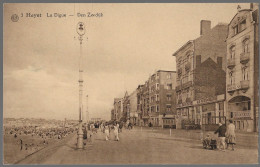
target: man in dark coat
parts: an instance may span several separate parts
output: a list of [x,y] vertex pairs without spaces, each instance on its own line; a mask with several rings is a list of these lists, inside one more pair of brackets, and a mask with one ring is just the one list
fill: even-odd
[[219,127],[215,132],[216,135],[218,132],[219,144],[219,148],[220,150],[220,145],[224,146],[223,147],[223,151],[225,151],[225,140],[226,126],[223,122],[223,124],[221,123],[219,123]]

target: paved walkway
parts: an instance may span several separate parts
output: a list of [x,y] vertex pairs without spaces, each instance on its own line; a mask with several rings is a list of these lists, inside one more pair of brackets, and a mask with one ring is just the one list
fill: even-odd
[[48,148],[37,153],[20,162],[20,164],[248,164],[246,163],[254,164],[258,163],[258,152],[257,148],[251,149],[238,147],[235,151],[228,150],[225,152],[214,150],[204,150],[200,141],[192,139],[170,136],[167,134],[157,133],[153,130],[147,129],[140,129],[136,128],[132,130],[125,130],[119,134],[120,141],[114,141],[113,133],[109,134],[112,140],[108,141],[105,141],[104,133],[99,132],[95,134],[93,142],[86,145],[85,149],[81,150],[76,150],[76,135],[66,142],[53,148]]

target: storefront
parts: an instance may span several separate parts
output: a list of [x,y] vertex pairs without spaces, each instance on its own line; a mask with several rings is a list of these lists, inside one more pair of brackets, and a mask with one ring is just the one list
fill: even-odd
[[166,116],[162,118],[162,127],[165,128],[176,128],[176,126],[175,117],[173,115],[169,116],[171,115],[166,115]]
[[175,118],[176,129],[184,129],[186,124],[194,123],[195,116],[193,107],[192,102],[185,102],[181,104],[177,104],[177,116]]
[[130,121],[133,125],[137,125],[138,123],[138,116],[137,112],[133,113],[130,113]]
[[224,95],[219,95],[214,97],[202,99],[194,101],[193,101],[195,117],[195,124],[199,124],[203,130],[216,130],[218,126],[218,124],[222,122],[226,122],[225,107],[225,95],[223,94]]
[[157,116],[151,116],[150,119],[150,121],[154,127],[158,127],[159,125],[159,117]]
[[237,96],[228,101],[228,117],[234,121],[235,126],[236,130],[241,131],[245,131],[249,132],[253,131],[254,123],[254,119],[253,112],[251,104],[251,100],[249,97],[243,96]]
[[142,116],[142,119],[141,126],[148,126],[149,122],[149,116]]

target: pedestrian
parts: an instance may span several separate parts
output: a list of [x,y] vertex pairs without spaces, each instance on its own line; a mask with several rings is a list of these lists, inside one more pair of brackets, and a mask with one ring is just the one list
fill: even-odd
[[87,127],[85,127],[83,131],[83,139],[85,139],[86,141],[87,137]]
[[132,129],[132,124],[133,123],[129,122],[128,127],[129,130]]
[[109,127],[107,123],[105,125],[105,133],[106,141],[109,140]]
[[101,123],[100,126],[100,131],[103,132],[103,123]]
[[114,130],[115,140],[118,141],[119,141],[119,137],[118,132],[119,128],[118,130],[119,127],[118,124],[115,123],[114,126]]
[[24,149],[23,148],[23,142],[21,138],[20,140],[20,150]]
[[120,122],[119,127],[119,132],[122,132],[123,124],[123,122]]
[[225,139],[226,127],[224,123],[222,124],[223,123],[219,123],[219,127],[215,132],[215,134],[218,133],[219,145],[219,150],[221,150],[220,148],[221,144],[223,148],[222,151],[225,151]]
[[117,130],[118,128],[118,134],[120,130],[119,129],[119,124],[120,123],[116,122]]
[[232,151],[234,151],[234,146],[236,142],[235,129],[235,125],[233,124],[233,120],[229,120],[229,125],[227,127],[226,135],[227,147],[228,150],[229,145],[232,145]]
[[86,126],[83,131],[83,140],[84,140],[83,144],[86,145],[86,142],[84,141],[87,141],[87,126]]

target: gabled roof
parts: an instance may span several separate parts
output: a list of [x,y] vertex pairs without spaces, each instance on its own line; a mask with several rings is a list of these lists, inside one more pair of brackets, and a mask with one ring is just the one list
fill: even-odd
[[164,70],[159,70],[156,72],[172,72],[176,73],[176,71],[172,71]]
[[187,42],[180,48],[174,53],[173,54],[172,56],[176,56],[180,51],[188,45],[194,41],[192,40],[190,40]]
[[230,25],[230,24],[239,13],[245,11],[253,11],[250,9],[245,9],[241,10],[238,12],[237,13],[231,20],[228,25]]

